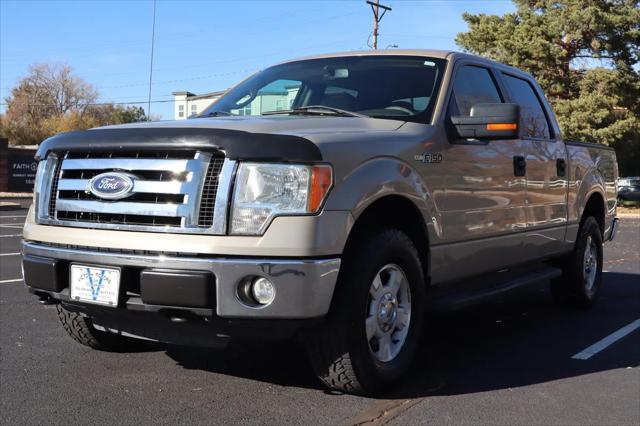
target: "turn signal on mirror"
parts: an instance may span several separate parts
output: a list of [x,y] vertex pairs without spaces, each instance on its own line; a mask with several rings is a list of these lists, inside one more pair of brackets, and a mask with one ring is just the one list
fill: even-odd
[[517,128],[517,124],[515,123],[497,123],[493,124],[487,124],[486,129],[489,130],[516,130]]

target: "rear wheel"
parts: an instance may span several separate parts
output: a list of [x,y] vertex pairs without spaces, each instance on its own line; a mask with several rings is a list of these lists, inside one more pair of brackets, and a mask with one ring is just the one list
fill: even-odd
[[418,251],[409,237],[401,231],[394,229],[385,229],[360,239],[344,257],[332,310],[328,324],[309,341],[308,350],[311,362],[318,377],[328,388],[349,393],[375,393],[383,390],[400,379],[410,366],[418,344],[424,315],[425,283]]
[[60,304],[56,304],[58,318],[66,332],[76,341],[84,345],[98,350],[120,352],[136,350],[142,347],[146,342],[142,340],[127,337],[112,333],[101,331],[94,328],[91,318],[83,316],[76,312],[69,311]]
[[589,216],[581,224],[574,251],[562,261],[563,274],[558,279],[554,279],[551,284],[552,294],[556,300],[564,303],[568,302],[583,307],[588,307],[593,304],[601,287],[603,259],[602,235],[598,224],[594,217]]

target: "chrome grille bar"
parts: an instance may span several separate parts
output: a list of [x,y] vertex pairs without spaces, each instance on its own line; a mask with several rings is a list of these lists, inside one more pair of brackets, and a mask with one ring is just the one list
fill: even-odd
[[[172,181],[153,181],[135,180],[132,192],[137,193],[175,194],[189,194],[192,185],[188,182]],[[58,190],[63,191],[84,191],[88,190],[90,179],[60,179],[58,185]]]
[[185,204],[168,204],[138,203],[122,201],[116,202],[106,202],[87,200],[58,199],[57,206],[58,211],[84,212],[91,213],[102,213],[139,215],[146,216],[189,217],[189,206]]
[[202,161],[197,159],[193,160],[157,159],[109,158],[101,159],[65,159],[62,165],[62,170],[127,170],[131,171],[136,170],[169,171],[197,171],[201,165]]

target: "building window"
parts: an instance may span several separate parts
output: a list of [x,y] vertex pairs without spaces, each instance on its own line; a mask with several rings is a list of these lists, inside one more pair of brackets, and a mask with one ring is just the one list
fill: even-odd
[[196,113],[197,111],[197,105],[193,104],[191,106],[191,111],[192,113]]
[[179,118],[183,118],[184,117],[184,113],[183,111],[179,111],[178,116]]
[[183,112],[184,110],[184,105],[179,105],[178,108],[179,111]]
[[248,104],[242,108],[238,109],[237,115],[246,116],[252,115],[252,112],[251,103]]

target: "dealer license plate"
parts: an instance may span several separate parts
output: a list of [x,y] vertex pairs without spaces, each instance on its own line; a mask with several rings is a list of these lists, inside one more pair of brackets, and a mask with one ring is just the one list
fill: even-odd
[[72,300],[116,307],[118,303],[119,288],[120,280],[120,269],[74,264],[72,264],[70,270],[70,291]]

